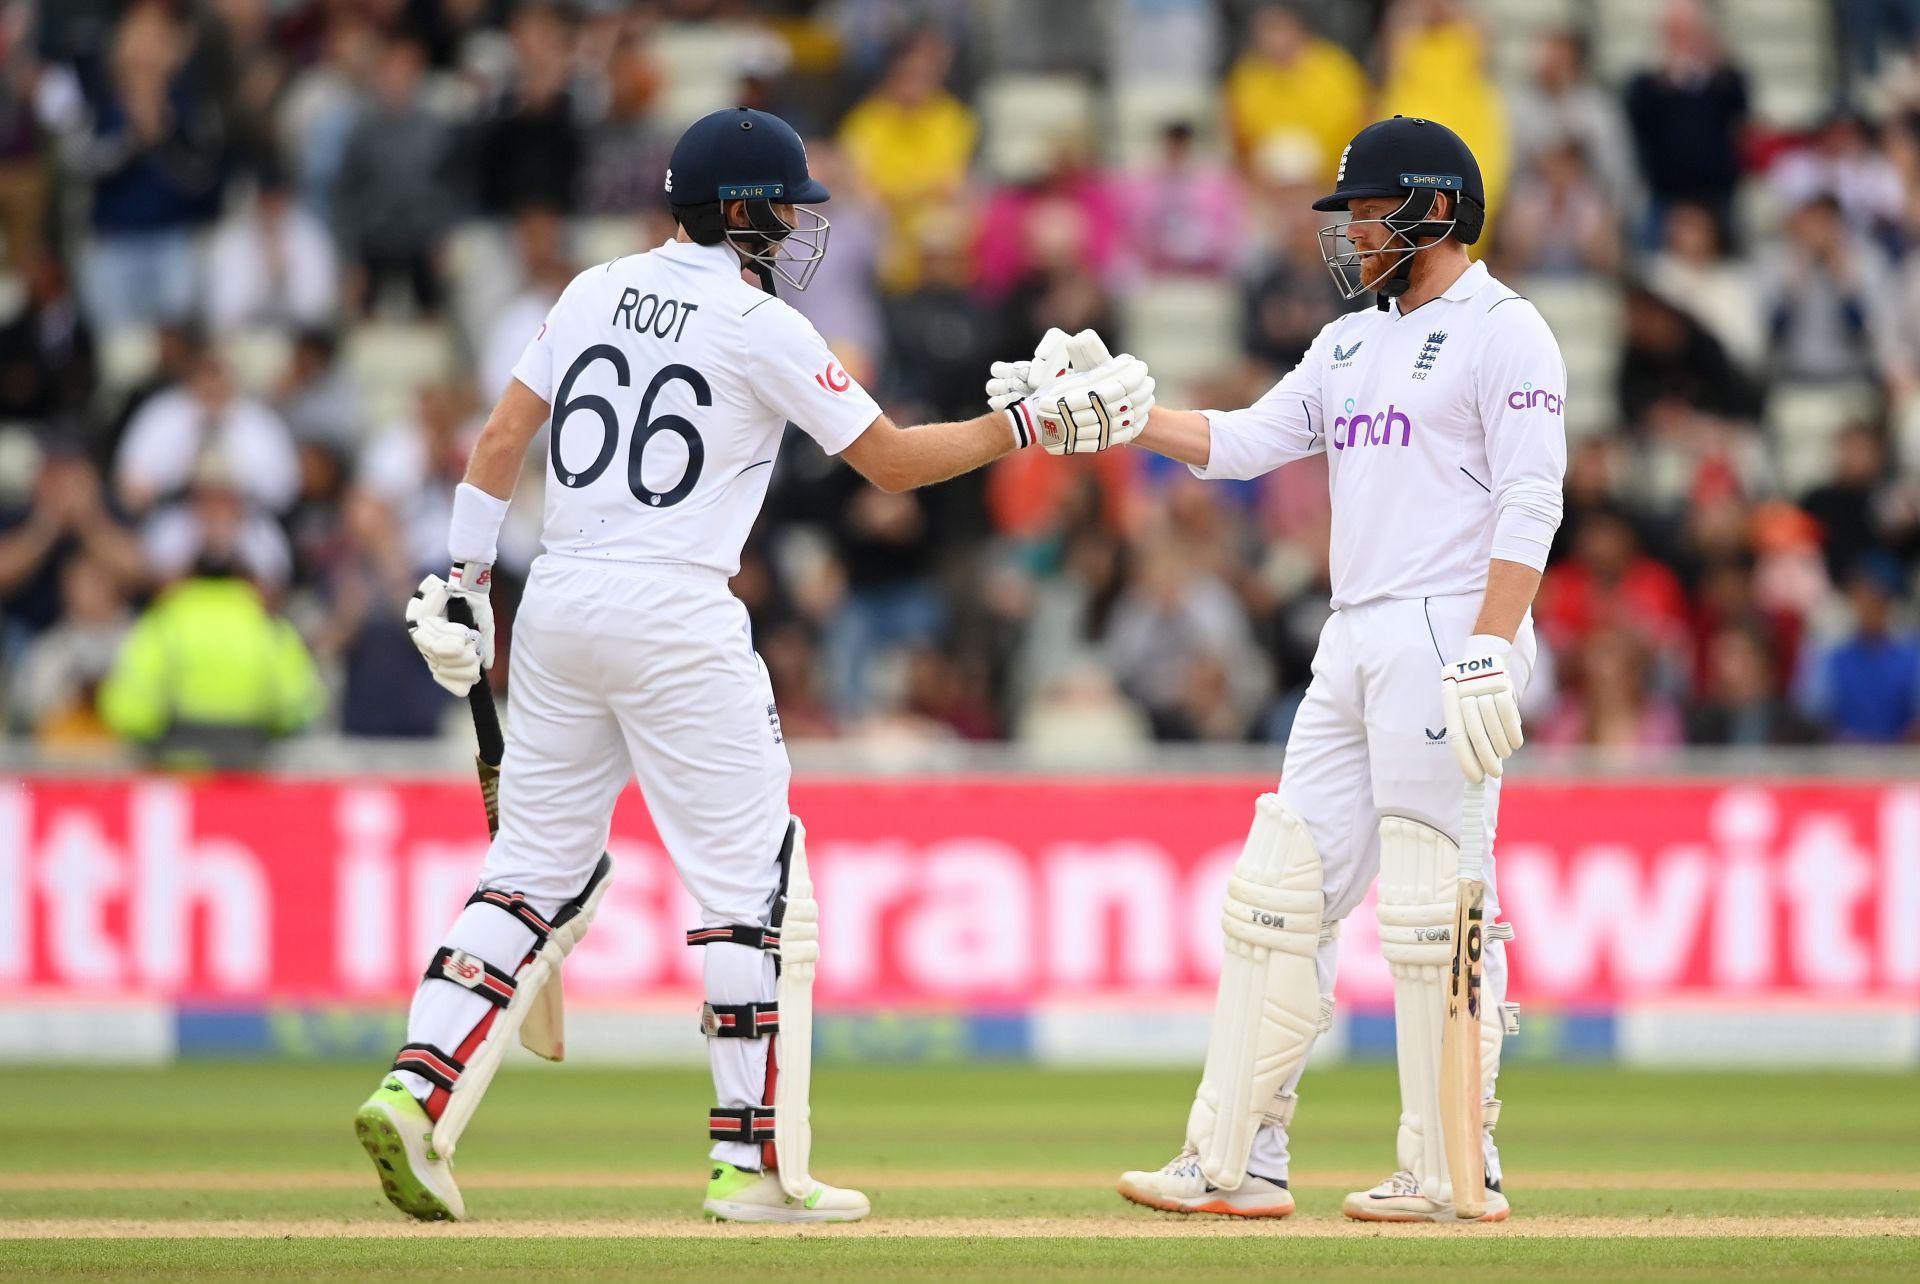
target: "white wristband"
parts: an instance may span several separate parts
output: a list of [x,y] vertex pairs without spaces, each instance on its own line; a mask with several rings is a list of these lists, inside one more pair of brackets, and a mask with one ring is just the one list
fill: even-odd
[[471,562],[491,565],[496,558],[498,534],[511,501],[496,497],[469,483],[463,482],[456,489],[452,509],[448,544],[451,561],[456,564]]
[[1006,408],[1005,413],[1010,420],[1015,451],[1031,445],[1038,439],[1038,429],[1030,409],[1023,399]]

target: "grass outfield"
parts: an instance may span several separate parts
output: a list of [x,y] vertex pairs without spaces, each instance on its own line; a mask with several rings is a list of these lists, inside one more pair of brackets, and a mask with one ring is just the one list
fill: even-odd
[[1910,1077],[1861,1075],[1708,1075],[1523,1067],[1510,1074],[1501,1134],[1515,1218],[1503,1227],[1366,1227],[1338,1217],[1340,1195],[1381,1178],[1390,1166],[1397,1091],[1385,1067],[1337,1067],[1309,1076],[1297,1130],[1294,1183],[1301,1211],[1281,1224],[1188,1219],[1130,1207],[1111,1192],[1119,1169],[1160,1163],[1177,1144],[1194,1076],[1188,1073],[1060,1073],[1009,1067],[826,1069],[817,1077],[815,1166],[823,1177],[868,1190],[875,1216],[859,1226],[773,1230],[709,1225],[699,1217],[707,1079],[699,1072],[561,1070],[505,1072],[460,1152],[471,1223],[413,1225],[386,1206],[350,1130],[351,1111],[375,1080],[365,1067],[202,1064],[166,1070],[0,1070],[0,1279],[610,1279],[939,1280],[1253,1278],[1306,1269],[1318,1280],[1402,1279],[1409,1270],[1446,1269],[1481,1280],[1909,1280],[1920,1277],[1920,1115]]

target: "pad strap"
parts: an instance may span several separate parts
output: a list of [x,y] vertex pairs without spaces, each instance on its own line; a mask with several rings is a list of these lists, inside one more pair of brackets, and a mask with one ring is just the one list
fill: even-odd
[[435,954],[424,978],[444,980],[464,987],[486,999],[496,1007],[503,1008],[510,1002],[517,988],[514,978],[509,974],[464,951],[443,946]]
[[772,952],[778,951],[780,944],[780,933],[777,927],[759,925],[729,924],[687,931],[687,945],[700,946],[712,943],[731,943]]
[[750,1106],[739,1108],[714,1107],[709,1113],[710,1139],[723,1142],[771,1143],[774,1139],[774,1109],[769,1106]]
[[466,1068],[464,1063],[431,1044],[420,1043],[403,1045],[391,1068],[411,1072],[450,1093]]
[[554,929],[554,924],[541,917],[532,907],[522,893],[483,888],[475,892],[467,901],[467,905],[484,904],[493,906],[519,919],[535,936],[530,952],[537,952],[543,948]]
[[733,1005],[704,1004],[702,1009],[701,1032],[709,1037],[722,1038],[763,1038],[777,1033],[779,1027],[778,1002],[768,1001]]

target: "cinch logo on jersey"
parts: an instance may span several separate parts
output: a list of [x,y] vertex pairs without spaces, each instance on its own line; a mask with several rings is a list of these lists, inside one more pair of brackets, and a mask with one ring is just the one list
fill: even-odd
[[1528,409],[1537,406],[1544,406],[1550,414],[1558,416],[1563,413],[1565,405],[1565,397],[1543,389],[1537,389],[1529,381],[1521,389],[1510,393],[1507,402],[1510,408],[1516,410]]
[[1355,399],[1349,398],[1344,405],[1347,413],[1335,419],[1330,440],[1336,451],[1351,447],[1393,444],[1396,426],[1400,433],[1399,444],[1406,447],[1410,442],[1410,418],[1390,403],[1385,411],[1354,413]]

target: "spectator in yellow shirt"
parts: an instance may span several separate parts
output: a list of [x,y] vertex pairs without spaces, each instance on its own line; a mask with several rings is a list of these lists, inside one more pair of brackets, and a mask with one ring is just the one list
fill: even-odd
[[[1385,66],[1378,117],[1400,115],[1424,117],[1445,124],[1461,136],[1479,162],[1487,195],[1489,229],[1495,226],[1511,162],[1511,148],[1503,99],[1488,69],[1485,37],[1461,0],[1396,0],[1383,25]],[[1485,253],[1485,241],[1476,250]]]
[[974,114],[943,86],[951,61],[951,50],[943,38],[930,33],[914,37],[897,55],[877,89],[849,112],[841,125],[840,142],[859,181],[877,196],[888,216],[888,235],[879,266],[883,288],[895,293],[912,288],[920,280],[919,235],[922,223],[958,197],[964,187],[978,132]]
[[1226,86],[1230,123],[1243,162],[1276,137],[1291,134],[1314,144],[1323,182],[1333,182],[1342,150],[1365,123],[1369,85],[1357,61],[1340,46],[1313,33],[1300,15],[1285,7],[1273,6],[1255,12],[1250,31],[1251,48],[1233,67]]

